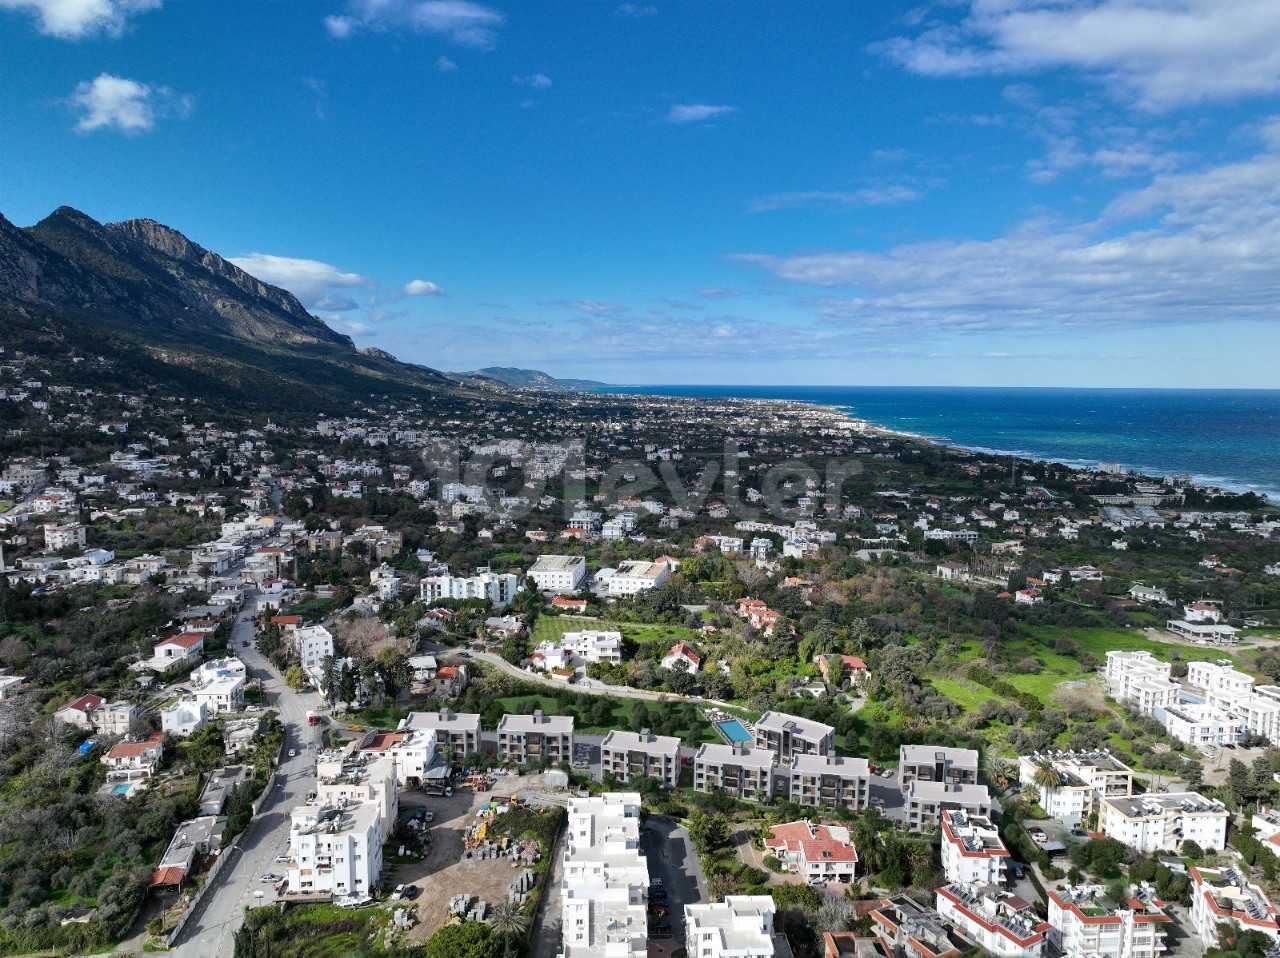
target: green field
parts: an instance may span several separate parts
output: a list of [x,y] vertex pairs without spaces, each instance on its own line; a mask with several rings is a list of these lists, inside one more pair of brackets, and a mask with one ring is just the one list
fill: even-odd
[[534,626],[532,641],[535,645],[543,641],[558,641],[562,633],[573,631],[619,631],[626,639],[641,645],[651,643],[673,644],[680,641],[694,642],[695,631],[681,626],[652,623],[635,623],[569,616],[540,616]]
[[996,694],[975,683],[942,677],[933,677],[928,681],[941,693],[968,711],[978,708],[982,702],[991,699],[1001,700]]

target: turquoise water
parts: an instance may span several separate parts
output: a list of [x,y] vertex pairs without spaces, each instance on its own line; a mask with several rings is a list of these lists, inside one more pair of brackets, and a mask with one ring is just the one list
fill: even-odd
[[839,407],[854,416],[888,428],[917,434],[945,444],[1021,457],[1058,461],[1077,466],[1095,466],[1100,462],[1115,462],[1148,475],[1189,474],[1199,480],[1237,491],[1254,491],[1280,501],[1280,390],[1196,390],[937,387],[637,386],[611,387],[608,391],[699,397],[769,398],[803,401]]
[[731,744],[749,744],[754,741],[753,736],[738,719],[729,719],[716,723],[717,727]]
[[118,796],[128,794],[132,786],[128,783],[123,783],[115,786],[112,790],[112,794]]

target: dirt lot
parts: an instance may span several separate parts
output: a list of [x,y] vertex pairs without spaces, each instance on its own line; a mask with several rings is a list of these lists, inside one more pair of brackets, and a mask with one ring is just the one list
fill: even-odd
[[505,898],[508,888],[518,871],[505,856],[485,861],[464,857],[463,837],[467,827],[476,821],[476,814],[490,799],[543,789],[544,775],[508,776],[496,779],[492,791],[477,793],[469,789],[460,790],[450,797],[427,796],[412,791],[402,796],[401,815],[407,818],[420,804],[435,812],[435,817],[429,831],[430,841],[426,857],[420,862],[394,866],[383,881],[391,885],[402,883],[415,885],[422,890],[416,900],[419,922],[410,935],[416,940],[424,940],[445,922],[448,916],[449,900],[455,894],[468,893],[493,905]]

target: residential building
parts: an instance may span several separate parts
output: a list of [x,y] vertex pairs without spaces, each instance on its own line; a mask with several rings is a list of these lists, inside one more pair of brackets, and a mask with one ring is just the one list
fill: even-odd
[[949,882],[964,885],[1003,885],[1007,878],[1007,865],[1011,854],[1000,837],[998,829],[987,816],[970,815],[961,809],[945,811],[941,817],[941,861],[944,873]]
[[646,896],[649,883],[649,870],[640,846],[640,797],[638,793],[614,792],[586,799],[571,799],[569,803],[562,864],[561,899],[562,958],[647,958]]
[[663,670],[673,670],[678,668],[691,674],[697,673],[701,666],[702,659],[691,647],[681,641],[671,647],[660,663]]
[[772,751],[744,746],[710,743],[701,745],[694,759],[694,789],[703,792],[720,792],[739,799],[766,801],[773,796],[773,773],[777,760]]
[[1204,703],[1185,702],[1168,706],[1156,712],[1155,717],[1163,723],[1170,737],[1190,745],[1204,752],[1211,752],[1224,746],[1233,746],[1239,742],[1245,731],[1243,721],[1214,706]]
[[431,712],[411,712],[398,726],[399,730],[414,729],[431,730],[436,732],[437,749],[447,749],[451,751],[453,761],[461,761],[466,755],[480,751],[481,722],[479,713],[454,713],[447,709]]
[[316,626],[295,628],[286,636],[299,660],[300,665],[314,686],[319,689],[322,685],[324,677],[323,672],[326,659],[332,659],[335,655],[334,637],[325,626]]
[[572,759],[573,753],[574,718],[570,716],[553,716],[544,714],[540,708],[529,714],[504,714],[497,728],[499,758],[511,764],[569,763]]
[[165,734],[177,737],[186,737],[207,724],[209,715],[207,703],[188,697],[184,697],[161,710],[162,729]]
[[352,744],[351,757],[362,761],[371,758],[384,758],[393,761],[399,781],[421,783],[427,770],[434,764],[436,753],[437,732],[429,729],[411,729],[388,731],[374,729],[367,731]]
[[579,631],[563,633],[559,642],[545,641],[538,644],[531,657],[535,665],[548,671],[556,669],[600,662],[616,665],[622,662],[621,633],[616,631]]
[[317,762],[316,802],[321,806],[336,807],[360,803],[373,803],[379,807],[383,822],[393,825],[398,820],[400,787],[406,782],[395,759],[364,750],[352,749],[346,752],[323,752]]
[[959,809],[973,815],[985,816],[990,813],[991,801],[987,786],[978,784],[957,784],[947,781],[933,781],[913,779],[908,785],[904,795],[907,825],[914,831],[924,831],[940,824],[941,818],[946,811]]
[[134,720],[138,715],[138,710],[133,704],[126,701],[121,701],[112,703],[108,703],[93,711],[92,716],[93,726],[98,733],[106,737],[122,737],[129,734]]
[[[1081,824],[1096,810],[1100,801],[1105,798],[1130,796],[1133,790],[1133,771],[1105,750],[1088,751],[1051,751],[1019,757],[1020,784],[1037,788],[1039,792],[1039,804],[1049,816],[1073,827]],[[1051,786],[1047,781],[1050,771],[1058,783]]]
[[585,558],[581,556],[557,555],[539,555],[526,576],[534,582],[539,591],[557,594],[571,594],[579,591],[584,587],[586,574]]
[[512,602],[518,588],[518,577],[512,574],[498,574],[482,568],[472,577],[453,576],[447,573],[423,578],[420,584],[420,598],[428,603],[446,599],[481,599],[489,601],[496,607],[504,607]]
[[942,917],[954,923],[956,928],[979,945],[985,953],[1006,958],[1040,958],[1046,952],[1051,926],[1036,915],[1030,902],[1012,893],[991,885],[952,883],[938,889],[936,893],[936,909]]
[[1228,865],[1220,868],[1191,866],[1188,870],[1193,883],[1191,913],[1191,925],[1206,948],[1220,948],[1219,928],[1224,925],[1237,925],[1241,930],[1260,932],[1276,943],[1280,943],[1280,923],[1277,918],[1277,909],[1260,887],[1251,881],[1238,865]]
[[905,894],[879,902],[869,913],[873,930],[885,954],[899,958],[959,958],[976,950],[976,944],[946,922],[933,910],[922,906]]
[[1107,694],[1118,702],[1131,706],[1144,715],[1154,715],[1156,710],[1178,704],[1181,689],[1170,678],[1171,666],[1155,658],[1150,652],[1110,650],[1107,654],[1105,674]]
[[685,944],[690,958],[773,958],[775,953],[774,906],[773,898],[768,895],[728,895],[721,903],[685,905]]
[[170,669],[186,667],[198,663],[202,657],[204,637],[203,633],[185,632],[162,640],[155,644],[150,667],[155,671],[162,672]]
[[1072,887],[1049,889],[1048,894],[1049,943],[1065,958],[1159,958],[1165,951],[1165,925],[1173,920],[1149,886],[1131,886],[1128,898],[1122,902],[1111,901],[1102,885],[1081,885]]
[[638,733],[614,729],[604,739],[601,746],[601,774],[623,783],[629,783],[639,778],[654,778],[669,788],[676,788],[680,768],[679,759],[680,740],[675,737],[654,735],[648,728]]
[[871,773],[869,763],[864,759],[833,755],[796,754],[791,760],[789,770],[789,796],[791,801],[806,807],[843,807],[861,811],[866,809],[869,802]]
[[227,820],[213,813],[178,824],[168,846],[152,876],[150,889],[171,888],[176,891],[181,889],[184,882],[192,870],[198,857],[215,856],[220,854],[222,837]]
[[1100,806],[1099,828],[1105,834],[1145,854],[1161,851],[1178,851],[1184,841],[1194,841],[1204,851],[1222,850],[1225,846],[1229,814],[1222,802],[1207,799],[1196,793],[1186,792],[1103,799]]
[[335,896],[369,896],[375,888],[382,869],[383,844],[390,833],[390,824],[383,821],[381,804],[377,801],[366,801],[354,804],[320,804],[298,806],[292,811],[288,850],[292,859],[286,870],[288,888],[295,893],[309,895],[328,893]]
[[834,728],[823,723],[775,711],[768,711],[755,724],[755,747],[774,751],[781,764],[788,764],[794,755],[829,755],[834,753]]
[[912,781],[919,780],[923,782],[942,782],[958,785],[972,785],[978,782],[978,753],[972,749],[925,745],[904,745],[900,745],[899,786],[905,792]]
[[155,773],[163,756],[163,743],[161,735],[156,734],[142,741],[125,741],[117,743],[101,758],[102,763],[108,767],[107,780],[111,782],[132,781],[152,778]]
[[57,710],[54,714],[55,724],[73,726],[88,732],[93,726],[93,714],[104,705],[105,701],[102,697],[92,694],[85,694]]
[[847,827],[833,824],[815,824],[806,819],[770,827],[770,837],[765,839],[765,848],[776,856],[785,871],[799,875],[809,882],[824,881],[836,881],[847,884],[856,879],[858,856]]
[[612,596],[633,595],[641,591],[660,587],[665,583],[670,572],[671,566],[664,562],[652,562],[629,560],[620,563],[613,575],[608,579],[608,594]]

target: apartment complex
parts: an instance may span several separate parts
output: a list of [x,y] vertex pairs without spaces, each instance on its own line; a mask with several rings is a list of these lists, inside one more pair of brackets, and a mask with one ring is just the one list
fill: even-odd
[[1233,865],[1220,868],[1189,867],[1193,884],[1191,923],[1206,948],[1220,947],[1218,928],[1223,924],[1239,926],[1242,930],[1259,932],[1280,943],[1280,924],[1277,919],[1277,910],[1263,890],[1250,881],[1239,867]]
[[574,717],[570,716],[549,716],[539,709],[528,715],[516,714],[504,714],[498,726],[498,755],[503,761],[515,764],[566,763],[572,761],[573,749]]
[[1049,923],[1039,919],[1029,901],[992,885],[954,883],[938,889],[936,893],[937,912],[988,953],[1005,958],[1040,958],[1045,954],[1051,929]]
[[905,792],[906,822],[912,831],[924,831],[940,825],[942,817],[947,811],[960,810],[975,816],[988,816],[991,809],[991,801],[989,791],[985,785],[914,779],[907,785]]
[[978,754],[976,750],[926,745],[900,745],[899,784],[905,793],[909,784],[914,781],[952,784],[957,785],[975,785],[978,781]]
[[486,568],[469,577],[454,576],[447,573],[423,578],[420,585],[420,599],[429,603],[444,599],[485,599],[498,608],[511,604],[518,587],[518,577],[513,574],[497,574]]
[[773,780],[776,757],[772,751],[740,745],[703,744],[694,757],[694,789],[704,792],[719,792],[741,799],[766,801],[773,796]]
[[601,744],[601,760],[602,774],[623,783],[628,783],[641,778],[654,778],[669,788],[676,788],[680,768],[679,757],[680,740],[675,737],[655,735],[647,728],[638,733],[620,730],[610,731]]
[[641,852],[639,833],[641,800],[638,793],[615,792],[569,802],[562,866],[561,897],[562,958],[647,958],[646,896],[649,882],[647,862]]
[[1033,753],[1019,758],[1019,772],[1021,785],[1035,787],[1039,794],[1039,803],[1048,815],[1070,826],[1080,825],[1096,810],[1100,801],[1106,798],[1119,798],[1131,795],[1133,790],[1133,771],[1105,750],[1086,751],[1050,751]]
[[539,555],[526,576],[534,583],[539,591],[557,594],[569,594],[577,592],[583,587],[586,575],[585,557],[580,556],[550,555]]
[[1051,927],[1050,942],[1064,958],[1159,958],[1165,951],[1165,925],[1172,920],[1149,886],[1132,886],[1124,903],[1110,901],[1102,885],[1082,885],[1048,891],[1048,921]]
[[773,958],[775,952],[774,905],[772,897],[767,895],[728,895],[722,902],[710,904],[685,905],[686,949],[690,958]]
[[961,809],[945,811],[941,817],[941,861],[945,876],[949,882],[964,885],[1004,885],[1007,875],[1007,865],[1011,854],[1000,837],[998,830],[988,817],[968,814]]
[[413,729],[434,731],[436,735],[436,748],[450,750],[454,759],[459,761],[465,755],[479,751],[481,747],[481,716],[474,713],[454,713],[446,708],[431,712],[412,712],[397,726],[401,730]]
[[1155,658],[1149,651],[1107,651],[1105,674],[1107,694],[1118,702],[1131,706],[1144,715],[1152,715],[1159,709],[1174,705],[1179,701],[1180,689],[1171,679],[1171,666]]
[[829,755],[834,753],[834,728],[823,723],[775,711],[768,711],[755,724],[755,746],[775,753],[782,764],[789,764],[794,755]]
[[1188,792],[1184,793],[1150,794],[1125,798],[1111,798],[1103,800],[1100,807],[1099,826],[1103,833],[1145,854],[1161,851],[1177,851],[1184,841],[1193,841],[1206,851],[1225,849],[1229,813],[1221,802]]
[[607,593],[612,596],[620,596],[633,595],[641,591],[661,587],[666,581],[672,567],[665,562],[650,562],[633,560],[620,563],[613,575],[608,580]]
[[865,759],[833,755],[797,754],[792,759],[790,765],[789,796],[791,801],[806,807],[843,807],[861,811],[868,807],[871,775],[869,764]]

